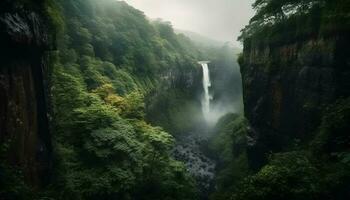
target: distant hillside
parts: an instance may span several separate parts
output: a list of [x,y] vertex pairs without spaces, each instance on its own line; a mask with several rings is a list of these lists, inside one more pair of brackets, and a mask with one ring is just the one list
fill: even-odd
[[219,47],[224,45],[225,43],[226,42],[218,41],[216,40],[202,35],[198,33],[192,32],[191,31],[175,29],[175,32],[178,34],[183,34],[188,37],[194,42],[200,45],[209,46]]
[[234,53],[234,55],[236,55],[243,51],[242,50],[242,49],[233,45],[232,43],[228,42],[224,42],[220,41],[201,35],[201,34],[190,31],[175,29],[175,33],[180,34],[182,34],[189,38],[196,46],[203,49],[207,49],[211,47],[216,49],[217,48],[221,48],[225,46],[229,47]]

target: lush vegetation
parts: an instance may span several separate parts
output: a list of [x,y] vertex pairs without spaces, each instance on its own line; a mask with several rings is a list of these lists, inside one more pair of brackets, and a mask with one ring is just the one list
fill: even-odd
[[[289,139],[281,152],[268,152],[268,158],[261,168],[256,169],[252,164],[257,158],[247,156],[248,149],[255,144],[253,136],[255,131],[248,128],[236,129],[241,126],[246,127],[244,120],[240,122],[235,116],[227,116],[221,119],[214,131],[219,137],[212,140],[210,146],[219,163],[217,180],[218,192],[212,195],[211,199],[254,200],[263,200],[286,199],[290,200],[315,199],[346,199],[350,197],[349,188],[350,178],[349,145],[350,137],[348,133],[350,116],[349,103],[349,98],[341,97],[332,104],[321,107],[322,113],[322,122],[317,129],[309,133],[308,138],[298,139]],[[350,5],[347,1],[337,0],[257,0],[253,5],[257,12],[246,28],[242,30],[241,40],[248,49],[253,45],[258,48],[263,45],[274,46],[316,38],[326,38],[336,33],[340,35],[348,31]],[[239,63],[244,64],[243,56],[240,56]],[[242,137],[247,141],[240,142]]]
[[[50,81],[51,127],[54,154],[53,175],[49,177],[51,185],[39,191],[27,185],[21,170],[8,166],[6,162],[0,162],[0,184],[5,183],[0,191],[1,197],[12,199],[34,199],[38,198],[69,199],[197,199],[196,182],[190,177],[182,163],[173,159],[171,155],[176,136],[188,133],[203,125],[200,101],[202,90],[201,79],[202,73],[197,61],[203,59],[210,59],[225,68],[227,77],[238,71],[228,71],[232,64],[237,65],[229,47],[211,47],[195,44],[183,34],[176,34],[170,23],[159,20],[150,21],[139,11],[122,2],[111,0],[72,0],[44,1],[36,8],[31,1],[16,1],[19,7],[38,12],[44,16],[48,16],[47,22],[52,42],[56,51],[50,53]],[[5,142],[1,148],[0,156],[6,155],[7,147]],[[221,87],[221,96],[225,89]]]
[[270,153],[268,161],[262,168],[255,170],[250,163],[251,158],[247,157],[247,149],[253,140],[247,136],[249,130],[247,122],[243,118],[233,114],[226,115],[218,122],[214,131],[215,136],[210,140],[209,147],[210,153],[218,162],[216,182],[218,189],[211,195],[211,199],[216,200],[232,199],[235,200],[255,200],[288,199],[292,200],[309,199],[346,199],[349,197],[350,167],[350,153],[348,149],[350,138],[348,134],[350,114],[349,99],[340,99],[335,103],[327,107],[324,112],[323,122],[315,132],[310,140],[304,141],[296,140],[290,142],[290,146],[286,148],[283,152]]
[[339,34],[340,33],[347,30],[350,26],[349,21],[350,21],[348,13],[350,12],[350,6],[347,0],[258,0],[252,5],[257,11],[255,16],[251,19],[250,24],[243,29],[239,40],[247,42],[248,40],[252,40],[256,42],[264,42],[272,44],[278,44],[290,41],[303,40],[306,38],[314,38],[320,36],[326,37],[335,33]]
[[187,173],[182,163],[171,158],[170,153],[175,139],[161,128],[152,126],[145,122],[145,96],[167,81],[163,79],[169,71],[175,69],[179,72],[193,70],[195,65],[195,53],[190,52],[190,43],[187,38],[175,34],[170,24],[161,21],[149,22],[141,12],[129,6],[125,3],[110,0],[96,1],[83,1],[59,0],[57,5],[61,14],[56,21],[64,22],[62,26],[62,30],[57,36],[58,52],[53,56],[54,62],[52,81],[53,130],[55,153],[55,170],[53,196],[60,199],[195,199],[196,195],[195,183]]
[[[205,129],[200,103],[201,89],[201,72],[196,61],[203,59],[213,62],[212,74],[214,95],[213,105],[227,109],[232,106],[241,110],[241,85],[238,71],[231,67],[237,65],[236,58],[237,51],[228,46],[221,47],[215,46],[209,47],[204,44],[195,44],[183,34],[176,34],[170,23],[159,20],[150,22],[144,14],[121,1],[109,0],[44,0],[36,8],[30,0],[20,0],[15,6],[24,6],[48,16],[48,22],[57,50],[49,54],[52,68],[50,80],[51,126],[54,160],[50,185],[40,190],[28,186],[20,169],[8,165],[5,156],[9,150],[6,141],[0,145],[0,197],[7,199],[55,199],[190,200],[199,199],[197,184],[187,171],[183,163],[174,159],[171,154],[177,136],[193,131],[199,127]],[[325,106],[321,125],[306,139],[289,141],[283,152],[270,152],[266,163],[258,169],[252,167],[248,151],[255,141],[247,134],[252,131],[247,120],[240,114],[227,114],[220,119],[212,131],[212,136],[204,146],[207,154],[217,161],[215,184],[217,189],[209,196],[213,200],[304,200],[316,199],[341,200],[349,198],[350,166],[349,135],[350,99],[345,97]],[[326,37],[333,34],[335,30],[339,33],[348,29],[350,5],[346,0],[257,0],[253,5],[257,12],[248,25],[242,32],[241,40],[247,44],[251,41],[273,45],[313,37]]]
[[217,190],[211,195],[211,199],[228,199],[231,197],[233,189],[241,182],[244,177],[248,175],[249,171],[248,161],[246,149],[247,149],[247,121],[241,116],[237,114],[227,114],[219,120],[214,129],[210,140],[208,146],[209,154],[217,161],[216,176],[216,180]]

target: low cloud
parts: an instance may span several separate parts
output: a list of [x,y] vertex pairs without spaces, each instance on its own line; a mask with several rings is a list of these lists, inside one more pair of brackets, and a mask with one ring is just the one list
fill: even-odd
[[185,30],[196,32],[219,41],[227,42],[228,41],[233,42],[235,46],[241,45],[236,40],[240,33],[240,30],[247,24],[254,13],[251,6],[254,0],[124,0],[129,4],[142,11],[150,18],[161,18],[164,20],[172,22],[175,28]]

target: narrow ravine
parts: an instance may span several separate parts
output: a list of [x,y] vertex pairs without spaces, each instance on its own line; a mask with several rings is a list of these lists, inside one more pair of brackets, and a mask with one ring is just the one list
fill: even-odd
[[[214,183],[216,162],[204,154],[203,150],[205,145],[208,141],[208,130],[203,129],[201,130],[197,130],[190,133],[185,134],[178,138],[173,152],[174,157],[178,160],[182,161],[185,165],[190,174],[196,179],[198,188],[200,193],[200,199],[208,199],[209,194],[214,188]],[[212,98],[210,91],[211,83],[209,67],[208,65],[209,61],[198,61],[202,68],[202,80],[203,94],[201,99],[202,111],[204,119],[203,125],[210,127],[208,125],[211,118],[211,111],[210,106]]]

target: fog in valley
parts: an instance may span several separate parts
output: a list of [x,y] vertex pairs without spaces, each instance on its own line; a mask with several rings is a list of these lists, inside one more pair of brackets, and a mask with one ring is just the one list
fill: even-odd
[[173,25],[175,29],[179,29],[183,30],[192,31],[216,40],[224,42],[230,41],[234,46],[238,47],[242,45],[236,40],[240,33],[240,31],[244,26],[248,24],[250,18],[253,16],[254,12],[251,6],[254,0],[124,0],[129,4],[142,11],[150,18],[153,19],[160,18],[166,21],[170,21]]

